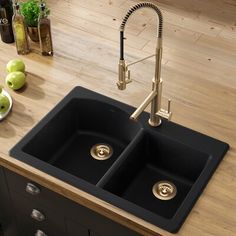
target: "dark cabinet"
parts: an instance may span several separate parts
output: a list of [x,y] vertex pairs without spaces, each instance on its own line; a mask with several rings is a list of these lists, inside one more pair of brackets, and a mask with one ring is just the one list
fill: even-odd
[[67,236],[76,236],[74,235],[83,236],[88,236],[89,234],[89,230],[85,227],[80,225],[80,222],[76,221],[72,219],[66,219]]
[[60,210],[60,205],[61,201],[59,195],[35,183],[30,180],[10,171],[6,169],[4,170],[12,204],[12,207],[15,219],[18,232],[17,236],[30,236],[35,235],[42,236],[47,235],[51,236],[66,235],[66,232],[64,220],[64,214],[63,210],[64,209]]
[[18,227],[22,236],[35,235],[37,231],[45,232],[46,235],[56,236],[61,235],[66,235],[64,221],[64,217],[58,209],[54,209],[53,207],[49,207],[35,201],[30,201],[19,194],[13,198],[13,203],[16,214],[16,216]]
[[[88,236],[138,236],[139,234],[93,211],[54,192],[26,178],[6,169],[0,168],[0,182],[1,186],[0,195],[1,200],[0,207],[0,217],[2,223],[3,221],[4,236]],[[8,230],[11,229],[11,233],[7,233]],[[4,205],[8,207],[3,208]]]
[[90,231],[90,236],[101,236],[101,235],[92,231]]
[[4,236],[17,236],[17,231],[16,224],[12,207],[12,203],[9,194],[9,192],[4,172],[4,170],[0,165],[0,220],[1,230],[4,230]]

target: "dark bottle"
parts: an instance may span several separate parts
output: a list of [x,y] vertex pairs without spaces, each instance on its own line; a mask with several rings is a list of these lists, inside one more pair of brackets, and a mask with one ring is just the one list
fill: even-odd
[[45,5],[46,4],[42,3],[40,5],[40,15],[38,21],[38,27],[39,37],[41,52],[43,56],[52,56],[53,54],[53,49],[51,32],[51,28],[50,19],[48,19],[46,10]]
[[0,32],[2,41],[6,43],[13,43],[14,41],[14,37],[12,27],[12,15],[13,17],[12,1],[10,0],[0,0]]

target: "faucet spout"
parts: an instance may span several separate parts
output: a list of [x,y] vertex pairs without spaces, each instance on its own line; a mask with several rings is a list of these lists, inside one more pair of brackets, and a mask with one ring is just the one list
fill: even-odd
[[143,102],[135,111],[130,117],[130,119],[135,120],[137,120],[138,117],[150,103],[157,95],[157,92],[156,91],[152,91],[146,98]]
[[[151,109],[149,123],[152,126],[159,126],[161,123],[161,117],[167,118],[169,119],[171,115],[171,111],[165,112],[161,107],[161,94],[162,90],[161,69],[162,47],[163,16],[159,8],[154,4],[145,2],[143,3],[139,3],[130,8],[123,20],[120,26],[120,58],[118,66],[118,71],[119,75],[117,85],[120,90],[126,89],[126,85],[132,81],[130,78],[130,72],[128,67],[134,64],[138,63],[151,57],[155,55],[155,72],[154,77],[152,81],[152,91],[143,102],[137,109],[130,117],[130,119],[136,120],[145,108],[151,103]],[[159,19],[159,25],[157,29],[157,42],[155,54],[152,55],[131,63],[126,64],[124,57],[124,32],[126,24],[129,18],[134,12],[141,8],[151,8],[156,12]]]
[[157,14],[159,19],[159,24],[157,37],[160,38],[162,38],[163,26],[163,17],[161,12],[159,8],[155,5],[151,3],[145,2],[143,3],[139,3],[130,8],[127,13],[123,19],[123,20],[120,26],[120,60],[124,60],[124,32],[126,24],[130,16],[137,10],[141,8],[150,8],[154,10]]

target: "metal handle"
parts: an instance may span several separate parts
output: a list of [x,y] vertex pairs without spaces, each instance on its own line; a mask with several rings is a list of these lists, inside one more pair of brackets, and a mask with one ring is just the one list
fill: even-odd
[[161,108],[156,114],[157,115],[160,117],[167,119],[168,121],[170,120],[172,116],[172,112],[170,110],[171,105],[171,101],[169,98],[168,102],[168,106],[167,110],[165,110]]
[[168,107],[167,112],[170,113],[171,111],[170,112],[171,103],[171,99],[168,99]]
[[31,214],[31,218],[32,218],[37,221],[41,221],[40,222],[45,220],[45,218],[44,214],[39,211],[40,210],[33,209]]
[[35,236],[46,236],[48,235],[41,230],[37,230],[35,234]]
[[125,83],[127,84],[132,82],[131,78],[131,74],[130,70],[127,69],[127,73]]
[[30,193],[32,195],[36,195],[40,193],[40,189],[38,187],[31,183],[27,183],[26,190],[26,192]]
[[123,90],[127,89],[126,88],[126,85],[131,82],[133,81],[130,78],[130,71],[126,65],[125,61],[124,60],[120,60],[118,66],[118,81],[117,83],[118,89]]

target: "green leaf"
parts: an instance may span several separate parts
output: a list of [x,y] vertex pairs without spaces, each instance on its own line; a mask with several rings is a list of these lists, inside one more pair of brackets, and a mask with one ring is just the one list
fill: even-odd
[[[38,23],[38,20],[40,12],[40,8],[39,6],[41,2],[45,2],[44,1],[36,0],[28,0],[28,1],[20,3],[21,14],[24,16],[25,20],[27,26],[32,27],[37,27]],[[46,9],[46,13],[48,16],[50,12],[48,8]]]

